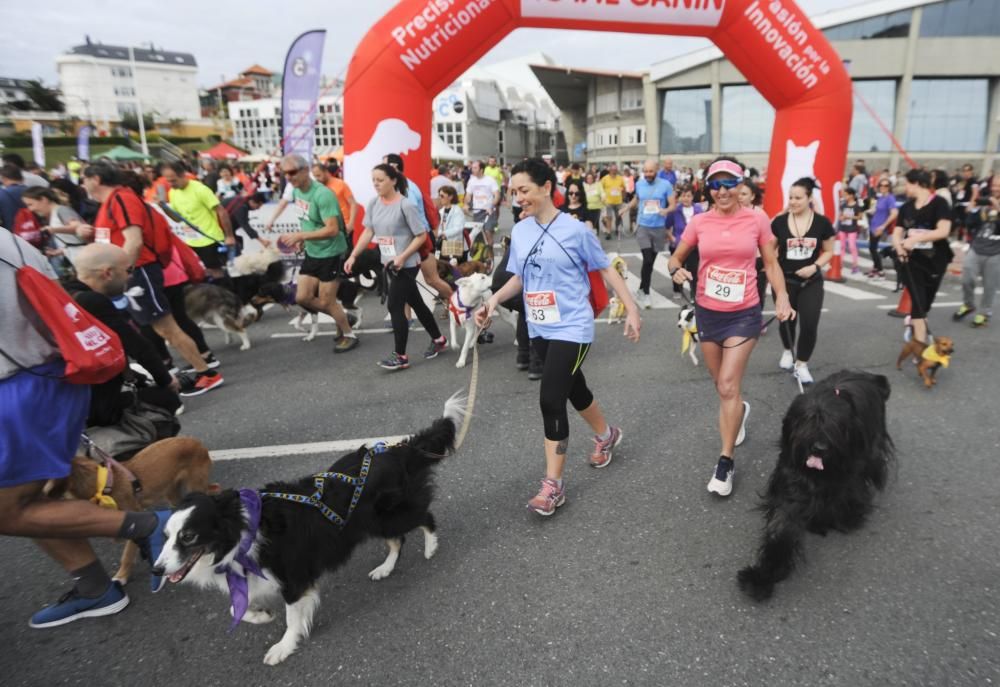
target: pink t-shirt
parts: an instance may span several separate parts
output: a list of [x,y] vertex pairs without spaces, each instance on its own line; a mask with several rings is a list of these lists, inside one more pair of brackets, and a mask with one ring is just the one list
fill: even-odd
[[766,245],[774,237],[766,213],[743,208],[733,215],[723,216],[713,210],[693,216],[680,239],[688,245],[699,249],[699,264],[696,302],[705,309],[723,312],[733,312],[747,309],[759,303],[755,265],[758,248]]

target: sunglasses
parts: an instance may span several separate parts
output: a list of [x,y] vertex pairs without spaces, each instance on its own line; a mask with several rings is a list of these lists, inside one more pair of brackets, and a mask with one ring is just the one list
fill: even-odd
[[580,192],[576,191],[571,191],[567,193],[567,195],[572,196],[578,196],[582,195]]
[[294,176],[298,174],[301,170],[297,169],[289,170],[282,169],[281,172],[286,176]]
[[707,185],[709,189],[718,191],[723,188],[728,189],[734,189],[742,183],[741,179],[732,178],[730,179],[715,179],[707,181]]

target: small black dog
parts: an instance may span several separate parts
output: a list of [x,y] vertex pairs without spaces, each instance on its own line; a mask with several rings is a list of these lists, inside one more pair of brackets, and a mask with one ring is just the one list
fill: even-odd
[[756,564],[738,571],[738,581],[741,589],[757,601],[770,598],[775,584],[791,574],[800,553],[803,530],[823,535],[830,529],[846,532],[859,528],[870,513],[875,490],[881,491],[886,483],[890,464],[894,459],[894,445],[887,431],[885,406],[891,392],[886,376],[845,370],[833,374],[815,384],[806,394],[798,396],[791,405],[783,420],[779,459],[771,476],[761,506],[765,514],[765,529]]
[[165,545],[154,566],[154,574],[165,576],[174,584],[185,580],[206,588],[216,588],[230,594],[235,622],[267,623],[275,617],[264,605],[269,601],[284,600],[287,627],[281,640],[270,648],[263,661],[271,666],[283,662],[309,636],[315,612],[319,605],[318,580],[323,573],[341,567],[359,543],[370,537],[384,538],[390,550],[386,560],[368,574],[375,581],[393,572],[406,533],[419,527],[425,533],[424,557],[431,558],[438,547],[434,519],[429,509],[433,498],[432,469],[455,448],[456,426],[466,412],[464,400],[455,395],[445,404],[444,417],[400,444],[387,447],[362,447],[338,459],[327,472],[292,482],[271,482],[259,493],[252,490],[227,490],[215,496],[198,493],[187,495],[165,525]]

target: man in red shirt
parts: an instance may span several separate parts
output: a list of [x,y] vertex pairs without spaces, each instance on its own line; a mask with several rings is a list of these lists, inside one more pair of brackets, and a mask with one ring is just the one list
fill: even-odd
[[95,242],[117,245],[127,254],[131,267],[127,291],[130,313],[140,325],[148,325],[183,356],[195,371],[196,378],[182,388],[181,396],[200,395],[223,384],[223,376],[211,368],[199,352],[196,344],[179,326],[170,311],[170,305],[164,290],[163,270],[155,254],[149,247],[153,245],[153,227],[151,213],[156,211],[146,205],[136,193],[122,184],[123,171],[108,163],[97,163],[87,167],[83,173],[83,184],[90,196],[101,204],[93,227],[85,228]]

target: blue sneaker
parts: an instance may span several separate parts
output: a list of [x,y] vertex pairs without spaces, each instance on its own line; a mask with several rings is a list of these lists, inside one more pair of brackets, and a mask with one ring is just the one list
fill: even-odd
[[101,597],[95,599],[81,598],[74,589],[63,595],[55,605],[47,606],[32,616],[29,622],[30,627],[38,629],[60,626],[84,618],[97,617],[116,614],[129,605],[129,598],[118,582],[111,582],[108,589]]
[[[165,525],[171,514],[169,510],[154,511],[158,521],[157,526],[147,538],[137,541],[142,557],[148,561],[150,566],[154,565],[162,550],[166,540],[164,534]],[[165,582],[164,577],[159,575],[151,575],[151,589],[153,593],[159,592]]]

